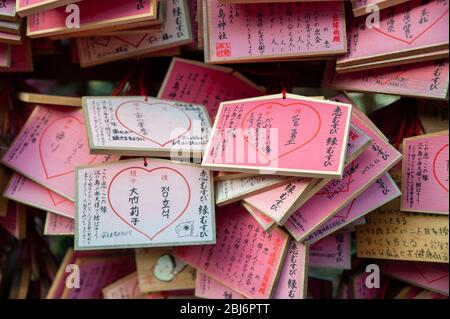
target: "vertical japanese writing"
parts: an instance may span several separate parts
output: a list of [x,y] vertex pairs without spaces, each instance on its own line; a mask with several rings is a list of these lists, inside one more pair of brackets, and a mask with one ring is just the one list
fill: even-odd
[[292,241],[289,248],[289,277],[290,277],[287,282],[288,286],[288,295],[291,299],[295,298],[298,287],[297,277],[299,250],[295,241]]
[[[130,221],[135,227],[139,222],[139,216],[140,212],[139,203],[139,193],[137,187],[133,187],[129,190],[128,201],[128,202],[130,206],[129,209]],[[129,174],[131,184],[135,184],[137,180],[137,174],[136,170],[131,170]]]
[[337,137],[336,137],[340,128],[340,122],[343,114],[340,106],[336,106],[336,107],[332,114],[332,121],[330,125],[329,136],[326,141],[327,148],[326,150],[325,161],[323,165],[326,167],[331,166],[334,161],[334,157],[335,149],[338,145],[338,141]]
[[438,60],[435,64],[433,75],[429,89],[431,90],[429,91],[439,90],[441,82],[441,78],[443,70],[445,65],[444,60]]
[[208,190],[210,181],[209,178],[209,174],[206,170],[202,170],[199,177],[200,185],[200,203],[198,211],[200,218],[200,237],[202,238],[208,236],[208,222],[210,213],[208,207],[209,207],[210,195]]

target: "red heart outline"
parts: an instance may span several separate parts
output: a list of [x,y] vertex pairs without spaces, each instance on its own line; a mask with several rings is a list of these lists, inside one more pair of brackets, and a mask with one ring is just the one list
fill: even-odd
[[[123,169],[116,174],[112,179],[109,185],[107,194],[108,198],[108,202],[111,208],[116,215],[126,224],[133,229],[147,238],[151,241],[158,235],[171,226],[184,214],[189,206],[191,198],[191,190],[188,182],[184,176],[178,170],[168,167],[159,167],[149,170],[145,168],[139,167],[130,167]],[[186,205],[182,211],[178,214],[174,220],[160,230],[156,232],[152,237],[148,235],[131,224],[127,221],[117,212],[112,204],[110,194],[113,183],[118,176],[124,172],[128,170],[142,170],[150,174],[158,170],[166,169],[176,173],[177,174],[182,177],[182,178],[186,184],[188,192],[188,199]]]
[[250,114],[256,109],[264,105],[276,105],[280,106],[284,108],[289,107],[293,105],[302,106],[309,108],[317,115],[318,119],[318,126],[317,130],[311,138],[302,144],[296,147],[291,150],[281,154],[274,158],[270,159],[263,153],[252,144],[248,140],[244,133],[244,139],[248,145],[255,149],[255,150],[269,161],[269,163],[275,160],[285,156],[303,147],[308,144],[313,140],[314,140],[319,133],[322,125],[322,120],[320,115],[318,111],[313,107],[307,104],[298,102],[291,103],[287,104],[283,104],[276,102],[265,102],[254,107],[247,112],[244,116],[241,122],[241,128],[242,132],[245,132],[244,125],[246,118]]
[[353,199],[350,204],[348,209],[345,214],[345,216],[339,215],[335,215],[334,217],[338,218],[342,218],[347,219],[351,211],[356,200],[357,199]]
[[417,264],[414,264],[414,268],[415,267],[417,272],[430,284],[439,280],[441,280],[447,277],[448,277],[448,273],[443,275],[442,276],[431,279],[428,279],[427,274],[423,272]]
[[47,191],[51,200],[52,201],[54,206],[58,206],[58,205],[63,203],[69,200],[66,200],[68,199],[63,198],[59,201],[55,200],[54,195],[53,197],[53,192],[48,189],[47,190]]
[[410,45],[428,31],[441,20],[445,17],[446,14],[448,14],[449,9],[448,9],[431,24],[421,32],[415,37],[409,41],[387,33],[387,32],[381,30],[381,29],[374,27],[373,29],[380,33],[380,34],[384,35],[388,37]]
[[114,38],[125,43],[130,45],[137,49],[142,43],[148,35],[148,33],[147,33],[143,35],[136,44],[132,42],[122,38],[123,37],[117,36],[113,36],[113,38]]
[[407,71],[405,69],[404,71],[400,71],[387,78],[385,81],[381,81],[375,76],[369,76],[372,78],[376,81],[380,81],[379,85],[382,86],[386,85],[388,83],[401,75]]
[[[191,119],[184,111],[179,109],[175,107],[170,104],[158,102],[156,103],[148,103],[141,101],[128,101],[121,104],[116,108],[115,112],[115,116],[118,122],[124,127],[131,132],[158,145],[162,147],[178,139],[190,131],[192,127],[192,123]],[[139,133],[131,129],[122,122],[118,115],[119,109],[126,104],[131,103],[143,103],[149,106],[151,106],[154,104],[162,104],[175,109],[181,112],[185,115],[189,122],[189,127],[182,133],[178,136],[162,144]]]
[[436,172],[436,165],[437,159],[441,152],[442,152],[447,148],[449,147],[449,144],[447,144],[440,148],[439,150],[436,154],[433,160],[433,175],[436,180],[438,184],[439,185],[447,192],[449,192],[449,190],[439,179]]
[[[54,178],[59,177],[73,173],[74,173],[75,170],[73,169],[69,171],[50,176],[48,172],[46,167],[42,150],[42,143],[43,139],[50,127],[54,125],[56,122],[67,119],[72,119],[76,121],[83,127],[84,123],[74,116],[65,116],[55,120],[48,125],[47,126],[42,133],[39,139],[39,155],[42,166],[47,180]],[[88,165],[94,162],[98,155],[94,155],[92,159],[87,163]]]
[[[350,185],[352,180],[353,170],[355,162],[356,161],[352,161],[350,165],[351,165],[350,173],[347,178],[348,178],[346,188],[341,190],[333,191],[328,191],[330,192],[325,191],[321,192],[317,192],[315,196],[318,195],[320,196],[325,195],[331,194],[348,193],[350,190]],[[348,217],[348,214],[347,215]]]
[[[112,36],[101,36],[99,37],[95,37],[94,41],[94,45],[97,45],[101,46],[106,47],[110,44]],[[100,42],[104,39],[106,41],[102,42]]]

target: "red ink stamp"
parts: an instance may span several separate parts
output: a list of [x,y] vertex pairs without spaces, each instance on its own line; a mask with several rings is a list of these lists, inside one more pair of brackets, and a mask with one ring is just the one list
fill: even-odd
[[230,57],[231,55],[231,44],[230,42],[226,42],[224,43],[217,43],[216,46],[216,56],[219,57]]

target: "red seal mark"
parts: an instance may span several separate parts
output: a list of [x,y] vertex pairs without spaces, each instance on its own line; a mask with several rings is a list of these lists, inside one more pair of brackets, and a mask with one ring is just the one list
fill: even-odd
[[216,43],[216,56],[219,57],[230,57],[231,55],[231,43],[229,42],[226,42],[222,43]]

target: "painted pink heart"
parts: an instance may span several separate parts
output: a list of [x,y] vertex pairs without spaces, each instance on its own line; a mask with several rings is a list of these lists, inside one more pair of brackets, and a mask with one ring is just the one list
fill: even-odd
[[85,127],[83,122],[75,116],[64,116],[49,123],[42,133],[39,140],[39,156],[47,179],[50,179],[74,173],[74,168],[79,165],[90,164],[95,160],[97,156],[89,154],[89,149]]
[[[421,18],[423,12],[424,6],[415,6],[411,8],[410,13],[411,24],[409,29],[411,33],[410,38],[405,34],[403,28],[398,28],[399,32],[393,34],[393,32],[388,32],[388,21],[391,21],[387,17],[388,10],[382,12],[386,15],[382,19],[381,24],[381,28],[372,28],[379,33],[387,37],[410,45],[423,36],[431,29],[448,15],[448,7],[443,6],[435,1],[428,4],[426,8],[428,12],[428,23],[417,23]],[[409,4],[393,7],[395,14],[403,13],[404,7]],[[448,26],[444,27],[448,29]]]
[[[126,224],[133,229],[147,238],[151,241],[157,236],[162,233],[176,222],[187,210],[189,206],[191,198],[191,189],[186,179],[181,173],[174,169],[169,167],[159,167],[152,169],[148,169],[141,167],[129,167],[118,172],[111,181],[108,188],[108,201],[111,208],[116,215]],[[132,218],[137,218],[138,222],[134,223]],[[163,205],[165,210],[168,214],[163,214]],[[136,215],[136,207],[138,207],[138,215]],[[135,199],[130,201],[130,196]],[[168,202],[163,203],[167,198]],[[167,186],[169,189],[167,193]]]
[[448,181],[449,175],[448,168],[449,148],[449,144],[446,144],[438,150],[433,161],[433,175],[439,185],[447,192],[449,192],[449,179]]
[[[321,116],[315,108],[307,104],[297,102],[285,104],[274,102],[269,102],[258,105],[252,108],[245,114],[241,123],[241,128],[247,143],[270,162],[287,155],[295,151],[300,149],[311,142],[319,133],[321,126]],[[266,149],[267,142],[263,144],[264,138],[270,143],[270,128],[278,129],[278,149],[275,156],[268,156]],[[294,138],[292,131],[296,132]],[[260,131],[264,133],[255,133]]]
[[[152,142],[162,147],[176,140],[187,133],[191,130],[192,124],[190,117],[183,111],[170,104],[158,102],[156,103],[148,103],[141,101],[128,101],[118,106],[115,113],[117,121],[124,127],[135,134]],[[169,128],[176,129],[173,133]],[[175,131],[175,137],[171,136]]]

